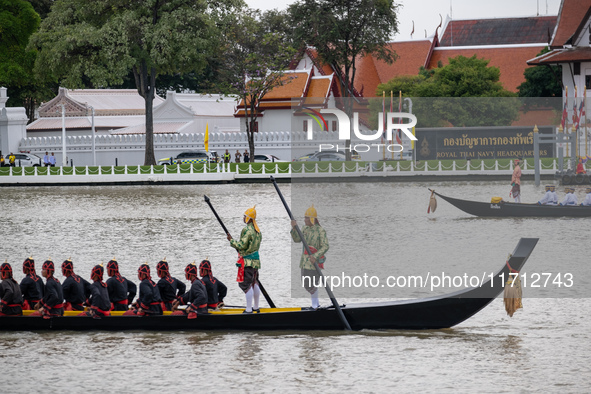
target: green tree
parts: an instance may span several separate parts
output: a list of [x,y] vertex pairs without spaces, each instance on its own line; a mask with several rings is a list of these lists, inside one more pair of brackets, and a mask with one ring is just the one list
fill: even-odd
[[254,136],[257,131],[256,126],[257,119],[260,114],[260,103],[268,93],[275,88],[291,82],[290,77],[284,73],[296,50],[287,44],[287,38],[284,32],[274,30],[272,26],[277,17],[276,12],[262,14],[257,10],[246,9],[231,23],[226,26],[224,36],[226,40],[223,53],[224,60],[223,65],[224,72],[222,78],[230,88],[232,92],[238,95],[240,101],[244,104],[246,129],[249,145],[250,157],[254,157],[255,151]]
[[[479,59],[475,56],[469,57],[459,56],[449,59],[449,64],[432,70],[420,70],[419,76],[404,76],[395,78],[384,84],[379,84],[375,94],[380,96],[382,91],[402,91],[403,96],[413,98],[413,112],[417,117],[418,127],[452,126],[495,126],[508,125],[517,119],[520,106],[520,102],[514,98],[515,94],[505,89],[499,81],[500,73],[498,67],[488,67],[489,60]],[[372,102],[371,107],[372,114],[378,113],[381,109],[378,104]]]
[[[390,64],[396,59],[396,54],[386,45],[398,30],[398,23],[397,12],[399,7],[393,0],[303,0],[293,4],[289,8],[296,41],[315,47],[318,52],[321,61],[332,66],[336,73],[341,93],[345,99],[341,105],[350,117],[353,109],[353,100],[347,98],[353,97],[358,58],[365,56],[373,56]],[[347,159],[350,160],[350,152],[347,152]],[[350,146],[349,140],[346,146]]]
[[24,106],[28,117],[32,120],[36,101],[50,97],[51,92],[38,84],[32,72],[36,56],[35,51],[26,49],[31,35],[37,30],[40,23],[40,18],[29,2],[21,0],[0,0],[0,85],[8,88],[9,100],[7,106]]
[[[546,65],[527,68],[524,72],[525,81],[517,87],[519,97],[562,97],[562,67]],[[540,56],[550,51],[548,47],[547,47],[535,56]]]
[[29,0],[28,2],[32,5],[35,10],[39,15],[41,19],[42,20],[46,18],[49,13],[54,0]]
[[62,85],[73,88],[89,85],[96,88],[121,84],[126,76],[133,73],[136,88],[145,101],[145,126],[146,136],[145,165],[155,165],[153,139],[153,101],[156,91],[156,80],[158,76],[202,70],[214,40],[210,40],[215,34],[214,16],[220,13],[219,9],[231,8],[238,2],[233,0],[221,0],[208,3],[204,0],[151,0],[136,2],[125,0],[55,0],[47,18],[42,23],[39,31],[31,38],[31,46],[39,50],[35,69],[38,74],[53,73]]

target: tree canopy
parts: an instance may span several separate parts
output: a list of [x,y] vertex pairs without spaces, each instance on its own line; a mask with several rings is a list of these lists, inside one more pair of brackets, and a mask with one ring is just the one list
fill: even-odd
[[[555,66],[537,66],[528,68],[524,72],[525,82],[524,82],[518,86],[518,95],[521,97],[562,97],[562,71],[561,67]],[[550,51],[548,47],[547,47],[535,56],[540,56]]]
[[25,106],[29,119],[33,116],[35,100],[47,98],[52,94],[34,78],[33,71],[36,55],[35,51],[27,49],[30,36],[38,29],[41,19],[29,2],[22,0],[0,0],[0,86],[8,87],[9,106]]
[[219,0],[208,3],[204,0],[149,0],[141,2],[131,2],[127,0],[56,0],[48,16],[41,25],[40,30],[31,38],[31,46],[39,51],[35,68],[39,76],[51,72],[63,86],[71,88],[91,86],[97,88],[120,84],[132,71],[138,92],[145,100],[146,122],[146,144],[145,165],[155,164],[153,141],[153,120],[152,109],[157,76],[199,71],[204,67],[216,34],[215,16],[224,14],[234,6],[242,3],[237,0]]
[[[498,67],[488,67],[489,60],[479,59],[475,56],[469,57],[459,56],[449,59],[449,64],[430,70],[420,70],[419,75],[398,77],[378,86],[375,96],[381,96],[383,92],[402,92],[403,96],[413,98],[413,112],[417,117],[419,127],[429,127],[450,125],[457,126],[497,126],[509,124],[518,117],[519,104],[514,98],[515,94],[505,89],[499,81],[500,73]],[[382,101],[376,100],[380,102],[371,104],[372,112],[376,113],[380,111]],[[370,119],[377,118],[373,115]]]
[[276,26],[281,25],[284,15],[276,11],[262,13],[257,10],[245,9],[223,29],[225,39],[220,51],[223,57],[222,62],[221,81],[225,81],[230,91],[237,95],[245,105],[246,130],[249,143],[250,157],[254,157],[254,133],[258,131],[256,127],[260,104],[267,93],[279,86],[290,83],[290,78],[286,76],[285,72],[295,53],[295,49],[289,45],[289,38],[285,30],[275,30]]

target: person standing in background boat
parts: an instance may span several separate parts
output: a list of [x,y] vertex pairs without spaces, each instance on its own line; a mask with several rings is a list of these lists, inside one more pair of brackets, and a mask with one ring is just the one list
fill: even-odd
[[576,174],[586,174],[585,166],[584,165],[581,157],[578,158],[578,163],[576,169]]
[[227,287],[223,283],[213,276],[212,271],[211,264],[209,260],[204,260],[200,263],[199,270],[201,279],[205,286],[207,291],[207,307],[213,309],[221,308],[224,305],[223,300],[227,294]]
[[516,203],[520,203],[521,201],[520,186],[521,170],[520,165],[520,160],[515,158],[514,162],[515,166],[514,165],[514,170],[512,175],[511,186],[512,184],[511,194],[515,200]]
[[173,302],[186,292],[186,285],[182,282],[170,275],[169,271],[169,267],[165,258],[157,264],[157,273],[160,279],[158,283],[158,287],[163,303],[163,310],[171,311]]
[[181,312],[175,312],[175,314],[187,314],[187,319],[195,319],[200,314],[208,314],[207,303],[207,291],[203,282],[198,277],[197,267],[194,262],[185,267],[185,277],[191,284],[190,290],[177,299],[173,304],[173,311],[176,311],[179,305],[190,305],[187,309]]
[[62,289],[65,301],[64,310],[67,311],[83,311],[84,307],[83,305],[90,295],[90,283],[84,279],[75,274],[73,270],[73,263],[70,257],[62,263],[62,273],[66,278],[62,285]]
[[[324,255],[329,249],[329,245],[326,232],[319,223],[317,217],[317,211],[313,205],[305,211],[305,225],[302,229],[302,234],[313,255],[309,255],[305,249],[303,252],[300,261],[302,283],[306,290],[310,293],[311,297],[312,309],[319,309],[318,288],[313,284],[321,282],[321,277],[313,264],[318,264],[320,270],[324,268],[325,257]],[[294,220],[291,221],[292,228],[290,233],[294,242],[301,243],[302,241],[298,233],[295,228],[298,223]]]
[[0,316],[22,316],[22,296],[19,285],[13,278],[13,273],[11,265],[5,261],[0,267],[0,274],[2,281],[0,285]]
[[137,293],[137,286],[131,281],[120,275],[119,270],[118,263],[115,258],[114,258],[107,263],[107,272],[110,277],[106,282],[110,300],[112,304],[111,310],[120,311],[127,311],[129,306],[133,301]]
[[42,276],[46,278],[45,293],[41,302],[41,306],[38,311],[41,316],[45,319],[50,319],[48,318],[63,316],[64,312],[63,296],[62,287],[58,279],[54,278],[54,272],[55,270],[53,261],[49,259],[44,262],[42,269]]
[[587,187],[586,190],[586,196],[584,200],[581,204],[581,206],[591,206],[591,187]]
[[138,301],[134,304],[136,310],[128,311],[139,316],[152,315],[163,315],[162,304],[162,299],[157,284],[151,279],[150,268],[147,264],[141,264],[138,270],[138,279],[140,280]]
[[256,213],[255,206],[245,211],[243,219],[246,224],[241,233],[239,241],[234,240],[229,233],[227,237],[232,247],[237,250],[240,256],[238,264],[244,268],[243,282],[239,282],[239,286],[246,296],[246,308],[244,313],[250,313],[254,312],[259,313],[259,308],[260,288],[257,282],[258,278],[258,272],[261,265],[259,255],[259,250],[262,239],[262,235],[256,220]]
[[100,319],[103,317],[110,316],[111,303],[109,299],[107,284],[103,281],[104,269],[102,265],[96,265],[91,272],[91,279],[93,282],[90,288],[90,294],[89,299],[90,311],[81,314],[78,316],[87,316],[92,317],[95,319]]
[[546,185],[545,188],[546,192],[543,198],[539,201],[538,200],[538,205],[557,205],[558,203],[558,199],[556,194],[554,190],[555,190],[555,186],[551,185]]
[[37,303],[39,304],[44,294],[44,285],[42,279],[36,275],[34,261],[32,257],[28,257],[23,263],[23,273],[26,275],[20,283],[20,288],[23,298],[23,310],[29,310],[38,309]]
[[568,206],[577,205],[578,201],[577,197],[574,193],[575,189],[571,187],[566,187],[565,189],[566,195],[564,199],[559,205],[563,206],[570,205]]

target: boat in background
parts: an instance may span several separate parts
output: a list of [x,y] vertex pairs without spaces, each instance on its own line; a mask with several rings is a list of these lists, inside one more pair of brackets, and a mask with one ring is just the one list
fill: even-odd
[[499,202],[481,202],[459,199],[446,196],[428,189],[444,200],[465,212],[472,215],[482,217],[591,217],[591,207],[579,206],[541,205],[537,204],[515,203],[503,201]]

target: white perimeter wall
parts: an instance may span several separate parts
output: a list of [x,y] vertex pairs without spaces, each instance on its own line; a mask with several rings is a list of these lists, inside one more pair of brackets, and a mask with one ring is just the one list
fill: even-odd
[[[326,132],[314,131],[313,140],[307,140],[307,133],[301,132],[276,131],[278,132],[260,132],[255,135],[255,149],[257,154],[272,154],[283,160],[290,161],[296,157],[319,150],[319,145],[323,144],[344,147],[344,141],[338,141],[338,132]],[[145,145],[145,135],[98,135],[95,140],[97,165],[114,165],[117,158],[117,165],[140,165],[144,163]],[[160,134],[154,135],[154,143],[156,160],[175,155],[186,150],[204,150],[204,133],[191,133],[189,134]],[[75,166],[93,165],[92,144],[90,136],[68,136],[66,140],[66,156],[69,164],[72,159]],[[248,146],[246,133],[241,132],[229,133],[214,133],[210,132],[209,149],[216,151],[221,155],[228,149],[232,154],[232,158],[237,149],[242,153]],[[37,154],[42,158],[46,151],[55,153],[59,164],[62,160],[62,146],[61,137],[33,137],[22,139],[18,150]],[[370,153],[361,153],[363,160],[377,160],[383,156],[374,147]],[[353,140],[352,145],[363,143]]]

